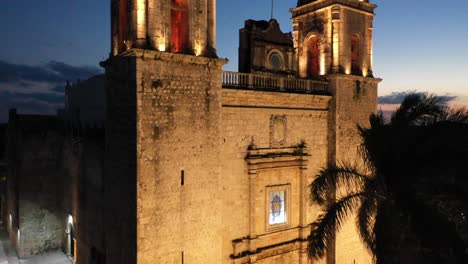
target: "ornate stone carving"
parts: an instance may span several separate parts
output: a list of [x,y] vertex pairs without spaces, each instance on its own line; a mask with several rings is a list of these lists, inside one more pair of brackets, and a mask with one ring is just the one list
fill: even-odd
[[285,147],[287,143],[287,116],[285,115],[272,115],[270,121],[270,147],[273,148],[278,148]]

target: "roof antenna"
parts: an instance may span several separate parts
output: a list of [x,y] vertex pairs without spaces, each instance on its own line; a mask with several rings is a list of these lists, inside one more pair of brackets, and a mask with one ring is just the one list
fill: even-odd
[[272,0],[271,9],[271,19],[273,19],[274,4],[274,0]]

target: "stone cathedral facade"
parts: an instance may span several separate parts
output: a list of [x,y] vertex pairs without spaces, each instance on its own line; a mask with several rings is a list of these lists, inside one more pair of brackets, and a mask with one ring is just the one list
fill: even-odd
[[[148,0],[112,0],[112,55],[104,64],[108,80],[108,102],[106,140],[106,180],[109,188],[121,193],[120,197],[112,195],[116,208],[108,209],[113,218],[110,230],[119,227],[126,230],[123,234],[109,234],[116,251],[107,250],[107,263],[134,263],[143,264],[166,263],[309,263],[306,239],[310,232],[310,225],[322,210],[309,202],[308,186],[320,168],[340,161],[356,159],[359,142],[357,125],[367,125],[369,114],[377,109],[377,86],[380,80],[372,76],[372,30],[375,5],[363,0],[333,0],[301,1],[291,11],[294,28],[292,35],[282,33],[274,20],[267,22],[250,21],[241,32],[241,73],[223,72],[221,67],[228,62],[216,56],[216,0],[174,0],[168,1]],[[350,222],[337,236],[335,248],[324,261],[330,263],[372,263]],[[126,253],[121,248],[135,248],[135,255]]]
[[[9,144],[9,164],[18,164],[18,168],[10,168],[9,202],[6,212],[10,237],[21,256],[39,253],[45,249],[61,247],[78,264],[248,264],[373,263],[371,258],[360,241],[352,219],[343,225],[325,259],[318,261],[308,259],[307,238],[311,231],[311,225],[324,210],[309,201],[309,185],[321,168],[343,161],[357,161],[360,142],[357,125],[367,126],[369,114],[377,110],[377,92],[379,80],[372,72],[374,5],[367,0],[300,0],[292,10],[293,33],[282,33],[276,20],[265,21],[247,20],[239,33],[239,72],[228,72],[221,70],[228,60],[218,58],[216,50],[216,0],[111,0],[111,51],[109,59],[101,63],[106,72],[106,103],[105,132],[72,128],[70,133],[42,132],[31,145],[47,154],[48,167],[39,166],[33,171],[22,170],[20,160],[31,156],[26,140],[17,152],[13,143]],[[65,186],[59,203],[52,202],[55,188],[26,190],[30,195],[23,195],[21,184],[36,178],[38,171],[53,178],[49,181]],[[8,130],[17,135],[16,129],[26,125],[32,117],[22,117],[12,111]],[[61,134],[60,140],[44,140],[44,135],[52,135]],[[42,212],[35,216],[27,215],[29,211]],[[49,220],[34,221],[37,215]],[[25,204],[35,209],[23,210]]]

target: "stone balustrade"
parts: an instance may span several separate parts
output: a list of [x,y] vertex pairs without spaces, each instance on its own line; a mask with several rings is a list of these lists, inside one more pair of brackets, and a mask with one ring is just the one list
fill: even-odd
[[275,76],[271,75],[255,74],[234,72],[224,71],[222,77],[222,87],[230,89],[241,89],[267,91],[280,92],[294,93],[317,94],[329,94],[328,89],[328,83],[326,82],[306,79],[301,79],[289,77]]

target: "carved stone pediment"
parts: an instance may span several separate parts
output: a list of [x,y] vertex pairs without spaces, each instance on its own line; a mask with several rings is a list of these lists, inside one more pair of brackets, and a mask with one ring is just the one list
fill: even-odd
[[285,147],[287,143],[287,116],[285,115],[272,115],[270,121],[270,147],[273,148],[278,148]]

